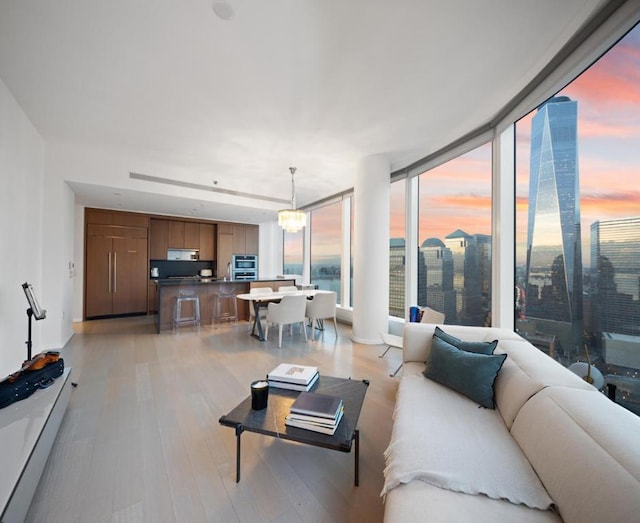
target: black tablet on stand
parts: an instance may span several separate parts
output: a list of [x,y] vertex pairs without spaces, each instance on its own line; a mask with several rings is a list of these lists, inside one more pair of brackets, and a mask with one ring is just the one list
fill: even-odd
[[28,321],[28,339],[26,343],[27,345],[27,361],[31,360],[32,344],[32,319],[34,316],[36,320],[40,320],[46,318],[46,310],[41,308],[36,298],[31,285],[26,282],[22,284],[22,286],[29,304],[29,308],[27,309]]

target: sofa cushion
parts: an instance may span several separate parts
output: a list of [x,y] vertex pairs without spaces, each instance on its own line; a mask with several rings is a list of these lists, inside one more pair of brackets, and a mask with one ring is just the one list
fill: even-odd
[[[405,324],[403,335],[403,353],[402,351],[403,362],[415,361],[424,363],[427,359],[431,346],[436,325],[432,324],[412,323],[410,322]],[[512,330],[489,327],[476,327],[452,325],[446,325],[447,333],[457,337],[463,341],[468,341],[517,340],[524,341],[521,337]]]
[[480,354],[461,350],[436,336],[433,341],[431,350],[423,373],[426,377],[453,389],[487,408],[494,409],[494,393],[493,388],[495,380],[506,358],[506,354],[496,355]]
[[640,431],[640,418],[611,401],[595,389],[583,390],[566,387],[549,387],[534,396],[521,409],[513,425],[511,432],[547,489],[565,522],[606,521],[616,522],[637,521],[640,513],[640,456],[638,438]]
[[525,340],[500,340],[496,348],[495,354],[507,353],[508,357],[499,373],[494,386],[495,398],[495,403],[508,428],[510,429],[520,409],[528,399],[546,387],[553,386],[564,386],[592,391],[593,387]]
[[439,338],[461,350],[482,354],[490,355],[493,354],[499,340],[494,340],[490,342],[480,341],[464,341],[444,331],[439,327],[435,326],[434,336]]
[[507,500],[516,504],[524,504],[533,508],[548,509],[552,502],[523,453],[505,426],[501,416],[496,410],[481,408],[465,396],[423,376],[424,363],[410,362],[405,364],[398,388],[391,439],[385,454],[385,482],[382,495],[399,485],[418,480],[449,490]]
[[482,495],[470,495],[437,487],[423,481],[413,481],[407,484],[403,484],[388,492],[385,499],[384,523],[401,523],[427,521],[431,523],[485,523],[506,522],[529,523],[561,523],[561,519],[554,511],[534,509],[521,504],[514,504],[504,500],[492,499]]

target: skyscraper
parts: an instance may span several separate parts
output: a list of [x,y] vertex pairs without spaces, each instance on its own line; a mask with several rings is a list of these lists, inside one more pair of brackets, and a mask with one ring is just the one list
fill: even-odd
[[481,304],[481,290],[482,286],[480,270],[479,252],[475,237],[462,230],[458,229],[445,237],[444,244],[451,253],[453,260],[453,287],[456,293],[457,322],[462,325],[480,326],[484,324],[485,319]]
[[[491,309],[491,290],[492,276],[491,272],[492,268],[491,263],[492,259],[491,250],[491,236],[483,234],[473,234],[477,246],[478,252],[479,270],[481,290],[481,308],[486,317]],[[488,321],[485,318],[485,323]]]
[[[582,266],[577,139],[577,102],[565,96],[553,97],[540,106],[532,120],[526,274],[527,316],[554,323],[539,322],[552,334],[559,334],[567,348],[581,347],[583,332],[582,289]],[[554,328],[565,332],[552,332]]]
[[595,309],[592,316],[596,321],[595,329],[598,333],[607,332],[636,336],[640,336],[640,217],[597,221],[591,225],[591,304]]
[[405,309],[405,273],[406,269],[405,256],[405,242],[404,238],[390,238],[389,267],[389,316],[404,318],[406,314]]
[[424,291],[419,305],[429,307],[445,314],[445,320],[449,323],[455,323],[457,319],[456,304],[456,293],[453,286],[454,274],[454,266],[452,254],[442,241],[436,238],[428,238],[422,244],[419,251],[422,256],[423,264],[419,265],[419,274],[422,278]]

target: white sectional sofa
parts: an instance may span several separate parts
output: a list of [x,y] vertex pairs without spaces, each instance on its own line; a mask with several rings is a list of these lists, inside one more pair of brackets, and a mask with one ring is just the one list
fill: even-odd
[[508,354],[493,384],[495,409],[481,407],[473,400],[422,375],[433,345],[434,325],[410,323],[404,329],[403,370],[398,390],[391,441],[385,455],[385,523],[422,521],[439,522],[623,522],[640,521],[640,418],[612,402],[600,392],[544,354],[512,331],[495,328],[440,326],[447,333],[466,341],[499,341],[494,354]]

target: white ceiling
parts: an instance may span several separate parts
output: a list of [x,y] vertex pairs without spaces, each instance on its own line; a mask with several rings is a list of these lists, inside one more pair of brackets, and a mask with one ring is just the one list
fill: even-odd
[[[524,88],[590,16],[606,2],[602,0],[427,0],[226,0],[235,12],[232,21],[223,21],[213,13],[211,0],[65,0],[0,0],[0,76],[47,143],[122,152],[172,169],[173,178],[224,189],[287,199],[291,194],[289,166],[296,165],[297,202],[300,206],[352,187],[359,159],[374,154],[386,155],[394,169],[401,168],[491,121],[505,104]],[[80,204],[253,222],[271,219],[282,205],[195,189],[179,198],[159,194],[161,184],[144,181],[130,187],[113,187],[107,172],[98,183],[69,180]],[[144,172],[152,176],[164,176],[159,172]]]

